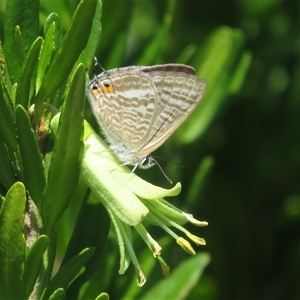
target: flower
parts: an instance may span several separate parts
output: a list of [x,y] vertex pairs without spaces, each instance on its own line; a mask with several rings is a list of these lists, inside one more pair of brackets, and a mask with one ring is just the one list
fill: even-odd
[[209,223],[194,219],[192,215],[185,213],[168,202],[163,198],[169,196],[175,196],[179,194],[181,190],[181,186],[179,182],[172,189],[164,189],[153,185],[143,180],[130,171],[127,167],[121,166],[111,151],[107,147],[107,146],[91,128],[86,122],[85,124],[85,135],[84,140],[85,146],[85,150],[82,161],[82,178],[94,193],[101,201],[109,214],[116,231],[121,256],[119,273],[123,275],[132,260],[136,270],[138,285],[141,286],[146,282],[146,277],[142,268],[138,261],[132,245],[131,232],[132,228],[135,229],[161,264],[163,274],[167,276],[169,272],[169,268],[161,255],[162,248],[151,236],[144,226],[142,222],[148,222],[154,225],[159,226],[175,239],[178,245],[191,255],[196,254],[188,240],[183,237],[176,234],[172,227],[183,233],[193,242],[197,245],[206,245],[205,240],[192,234],[185,229],[182,224],[189,222],[197,226],[205,226]]

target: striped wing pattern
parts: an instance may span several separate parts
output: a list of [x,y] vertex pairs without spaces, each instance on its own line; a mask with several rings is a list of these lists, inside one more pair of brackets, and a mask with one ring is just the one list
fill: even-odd
[[[181,67],[179,72],[175,67],[175,70],[165,70],[159,71],[155,70],[150,73],[159,95],[159,101],[156,106],[155,118],[148,136],[148,141],[144,146],[142,156],[144,156],[152,152],[164,143],[188,117],[197,106],[202,98],[205,91],[206,85],[205,81],[196,77],[194,71],[191,67],[179,65],[174,66]],[[193,74],[188,72],[193,71]]]
[[183,65],[170,64],[148,67],[131,67],[116,69],[102,73],[92,80],[89,86],[91,105],[96,118],[102,129],[111,147],[120,160],[126,164],[137,165],[143,158],[147,156],[165,142],[165,141],[188,117],[198,104],[204,93],[206,85],[204,81],[195,76],[195,72],[193,68]]

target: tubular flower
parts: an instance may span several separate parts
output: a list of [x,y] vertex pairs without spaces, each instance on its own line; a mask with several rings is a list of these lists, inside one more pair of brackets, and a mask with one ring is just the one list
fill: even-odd
[[130,171],[127,167],[120,166],[120,164],[106,145],[90,127],[86,122],[85,127],[85,150],[82,162],[82,178],[90,188],[95,195],[101,200],[109,215],[115,228],[120,250],[120,266],[119,273],[123,275],[132,260],[137,274],[138,285],[141,286],[146,282],[146,277],[134,251],[132,244],[132,229],[135,229],[158,260],[162,268],[163,275],[167,276],[169,272],[169,268],[161,255],[162,248],[152,237],[143,224],[145,222],[159,226],[175,239],[178,245],[188,253],[194,255],[195,251],[187,239],[182,236],[177,234],[173,229],[180,232],[197,245],[206,245],[205,240],[194,235],[185,229],[182,225],[188,222],[200,227],[208,225],[208,223],[194,219],[192,215],[186,213],[177,208],[164,199],[164,197],[178,195],[181,190],[181,186],[179,182],[172,189],[164,189],[153,185],[143,180]]

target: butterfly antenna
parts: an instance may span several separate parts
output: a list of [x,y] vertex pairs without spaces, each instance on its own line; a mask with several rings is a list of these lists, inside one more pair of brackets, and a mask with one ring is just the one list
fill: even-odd
[[107,72],[106,71],[98,61],[96,57],[94,57],[95,64],[94,67],[99,66],[103,72]]
[[[177,163],[168,159],[158,156],[152,156],[152,158],[155,157],[155,158],[159,158],[160,159],[176,165],[177,166],[183,168],[185,167],[185,165]],[[157,164],[156,160],[155,161]]]
[[156,165],[158,166],[165,177],[169,182],[171,184],[173,184],[172,180],[169,178],[163,170],[159,163],[158,164],[157,160],[154,159],[152,155],[152,158]]

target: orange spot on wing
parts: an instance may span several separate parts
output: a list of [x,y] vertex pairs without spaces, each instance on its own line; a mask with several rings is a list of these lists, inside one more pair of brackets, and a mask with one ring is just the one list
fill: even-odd
[[112,84],[108,85],[110,86],[104,86],[103,84],[103,91],[106,93],[114,93],[115,91]]
[[94,86],[91,91],[94,96],[97,97],[100,93],[100,89],[96,86]]

